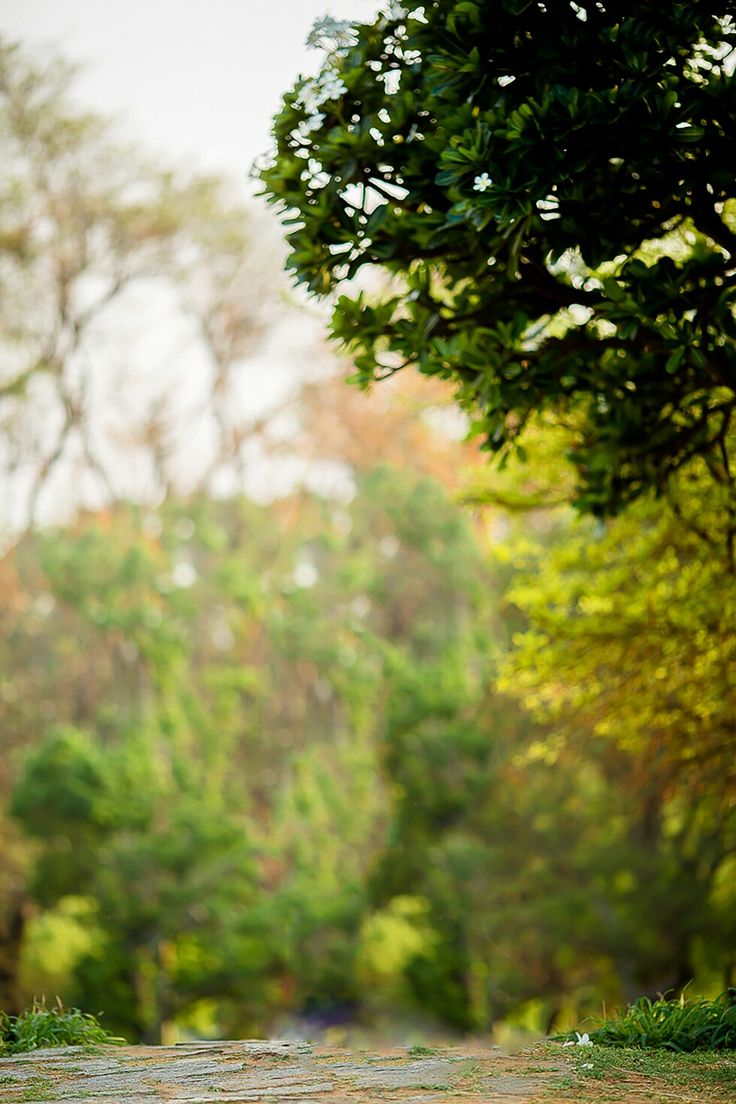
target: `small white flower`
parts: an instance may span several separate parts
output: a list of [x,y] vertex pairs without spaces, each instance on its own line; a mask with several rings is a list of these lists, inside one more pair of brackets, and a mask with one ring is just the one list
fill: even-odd
[[594,1067],[593,1063],[582,1063],[581,1067],[579,1068],[584,1069],[593,1069]]
[[269,170],[275,167],[277,163],[277,158],[274,150],[256,156],[253,162],[250,171],[250,176],[257,179],[261,173]]
[[379,75],[376,79],[384,83],[386,95],[395,95],[399,89],[401,78],[401,70],[397,69],[391,69]]
[[576,1036],[576,1040],[568,1040],[563,1044],[565,1047],[572,1046],[594,1046],[593,1042],[590,1038],[588,1033],[579,1034],[581,1033],[575,1032]]
[[385,14],[390,21],[398,20],[406,18],[409,10],[396,0],[389,0],[385,10]]
[[316,20],[306,41],[306,45],[311,48],[326,49],[332,51],[345,51],[357,43],[357,36],[354,28],[350,22],[343,20],[337,20],[328,16]]
[[487,172],[484,172],[474,178],[473,189],[474,191],[483,192],[487,191],[492,185],[492,180],[490,176]]
[[326,117],[325,113],[315,113],[306,119],[302,120],[294,132],[294,136],[300,139],[305,139],[314,131],[320,129]]
[[337,77],[321,86],[320,93],[322,98],[319,107],[323,103],[337,99],[348,91],[347,87],[341,78]]
[[318,106],[315,101],[317,93],[317,86],[315,80],[307,80],[302,86],[296,100],[296,104],[304,107],[310,114],[316,111]]
[[318,108],[327,102],[337,99],[347,91],[347,87],[344,83],[337,69],[327,68],[317,78],[307,80],[302,86],[296,102],[304,107],[311,117],[318,113]]

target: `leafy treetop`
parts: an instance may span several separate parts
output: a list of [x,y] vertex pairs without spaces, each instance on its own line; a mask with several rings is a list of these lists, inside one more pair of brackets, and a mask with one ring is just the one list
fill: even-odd
[[291,255],[288,264],[313,293],[326,296],[343,280],[375,265],[389,275],[372,294],[351,287],[337,300],[332,330],[355,354],[358,381],[365,386],[413,362],[421,372],[450,379],[492,452],[523,451],[519,436],[533,414],[552,409],[568,425],[578,477],[577,505],[597,516],[615,512],[648,489],[665,490],[671,475],[698,456],[734,499],[728,440],[736,403],[736,324],[733,311],[736,280],[736,204],[733,168],[736,109],[734,66],[736,32],[730,0],[612,3],[511,0],[433,0],[421,6],[393,3],[370,24],[342,24],[325,18],[316,25],[310,40],[327,51],[318,77],[296,81],[274,123],[276,156],[259,170],[267,195],[285,211]]

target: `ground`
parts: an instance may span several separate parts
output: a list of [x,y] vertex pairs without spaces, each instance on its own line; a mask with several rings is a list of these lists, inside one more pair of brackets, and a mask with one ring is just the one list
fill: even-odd
[[167,1047],[106,1047],[91,1051],[74,1046],[0,1059],[0,1101],[4,1104],[72,1104],[225,1104],[460,1104],[673,1104],[736,1104],[736,1056],[647,1054],[631,1051],[539,1044],[512,1055],[495,1047],[399,1048],[373,1054],[288,1042],[242,1042],[190,1043]]

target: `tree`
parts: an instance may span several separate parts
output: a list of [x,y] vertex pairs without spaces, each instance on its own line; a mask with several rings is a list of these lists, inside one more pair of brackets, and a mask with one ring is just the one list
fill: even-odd
[[96,944],[77,965],[78,987],[88,1008],[106,1003],[116,1029],[159,1043],[161,1028],[204,997],[244,996],[246,976],[258,967],[258,957],[232,956],[234,928],[244,943],[255,890],[255,872],[245,813],[214,788],[211,776],[202,777],[194,762],[153,731],[132,735],[118,748],[103,748],[89,735],[71,727],[52,732],[29,756],[14,796],[13,811],[40,846],[34,888],[36,900],[47,908],[70,896],[87,897],[94,904],[90,924],[98,930]]
[[[381,768],[382,727],[394,685],[405,702],[425,684],[469,677],[482,689],[485,669],[485,616],[490,600],[478,534],[436,480],[387,467],[356,473],[356,494],[349,503],[302,492],[265,507],[243,499],[168,501],[155,513],[124,506],[81,517],[71,526],[28,534],[5,553],[0,608],[4,761],[0,776],[0,811],[12,808],[27,836],[15,877],[27,906],[36,907],[24,959],[37,947],[41,924],[57,939],[75,909],[89,946],[71,962],[57,992],[87,1007],[105,1008],[109,1022],[129,1036],[154,1038],[162,1022],[204,1022],[240,1033],[266,1031],[276,1016],[358,1001],[364,996],[356,968],[363,921],[370,908],[368,878],[386,833],[389,799]],[[22,948],[8,937],[5,953],[12,966]],[[0,906],[10,914],[13,897],[0,886]]]
[[532,415],[553,409],[565,422],[578,479],[577,506],[597,516],[614,513],[649,489],[666,490],[673,474],[699,456],[731,502],[723,533],[733,561],[736,521],[732,427],[736,403],[736,214],[732,162],[736,126],[734,60],[736,33],[730,0],[612,5],[511,0],[433,0],[420,6],[393,2],[370,24],[317,23],[311,41],[327,51],[320,74],[296,81],[274,123],[275,157],[260,170],[266,193],[284,212],[291,252],[288,264],[312,293],[322,296],[373,265],[387,275],[376,293],[351,288],[336,301],[332,331],[354,352],[359,383],[366,385],[414,363],[422,373],[452,379],[460,403],[493,453],[523,452],[522,433]]
[[[126,494],[162,495],[173,485],[205,485],[215,473],[239,474],[244,441],[257,433],[257,421],[245,410],[238,371],[266,330],[278,275],[273,253],[258,240],[251,215],[234,185],[221,178],[183,174],[118,141],[111,121],[81,110],[73,98],[74,68],[60,60],[38,61],[16,45],[0,40],[0,471],[8,482],[11,525],[33,521],[38,499],[52,481],[65,507],[97,505]],[[195,435],[200,445],[194,454],[190,444]]]
[[[447,494],[467,450],[443,440],[433,460],[426,423],[412,429],[413,386],[402,375],[369,398],[380,417],[360,420],[361,395],[330,381],[302,415],[303,455],[318,455],[327,419],[348,427],[323,453],[350,468],[352,499],[299,491],[265,506],[242,498],[169,500],[156,510],[116,507],[23,537],[0,559],[0,698],[2,705],[0,812],[16,811],[2,821],[7,854],[0,881],[0,920],[17,921],[19,904],[31,920],[20,948],[10,923],[0,924],[0,968],[10,982],[22,951],[20,996],[49,990],[96,1010],[127,1035],[154,1037],[161,1019],[192,1030],[242,1034],[273,1031],[279,1017],[359,1008],[369,1018],[417,1009],[456,1029],[478,1031],[515,1014],[545,1029],[557,1010],[586,1015],[607,1001],[668,986],[691,969],[704,986],[732,976],[734,898],[733,593],[721,588],[722,561],[663,504],[642,500],[607,525],[538,507],[549,482],[566,488],[570,478],[556,434],[535,433],[533,445],[544,466],[507,464],[501,498],[510,509],[530,499],[537,510],[501,520],[489,510],[474,526]],[[711,528],[716,491],[704,480],[676,487],[684,510],[697,501],[702,523]],[[418,449],[420,472],[369,463],[385,446],[400,461],[407,444]],[[515,609],[505,609],[501,597],[510,576]],[[497,562],[489,564],[484,533],[491,533]]]
[[[736,634],[734,628],[736,589],[724,580],[724,560],[665,503],[642,500],[603,528],[586,521],[573,526],[568,511],[558,510],[555,540],[524,537],[523,569],[511,585],[509,598],[529,621],[502,665],[500,687],[549,728],[545,754],[558,771],[593,772],[589,844],[597,853],[591,892],[607,928],[606,941],[628,995],[680,987],[706,968],[725,988],[733,983],[734,862],[736,855],[734,742]],[[676,479],[676,504],[697,513],[705,533],[715,525],[713,485],[704,477],[697,481]]]

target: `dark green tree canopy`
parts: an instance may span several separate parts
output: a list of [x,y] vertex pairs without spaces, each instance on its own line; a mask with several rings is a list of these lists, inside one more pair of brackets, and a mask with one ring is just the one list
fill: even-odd
[[355,355],[359,381],[366,385],[411,363],[424,373],[450,378],[491,450],[502,453],[515,446],[529,417],[549,409],[569,425],[579,478],[578,506],[597,515],[615,512],[648,488],[665,489],[671,474],[698,458],[734,500],[728,441],[736,402],[734,290],[736,283],[736,81],[733,76],[736,39],[732,0],[530,2],[526,0],[434,0],[421,5],[392,3],[372,24],[340,24],[325,18],[313,30],[312,42],[326,51],[320,75],[296,82],[275,121],[276,157],[260,172],[267,193],[286,213],[291,268],[313,293],[327,296],[343,279],[375,265],[390,275],[372,295],[351,285],[337,301],[332,329]]

